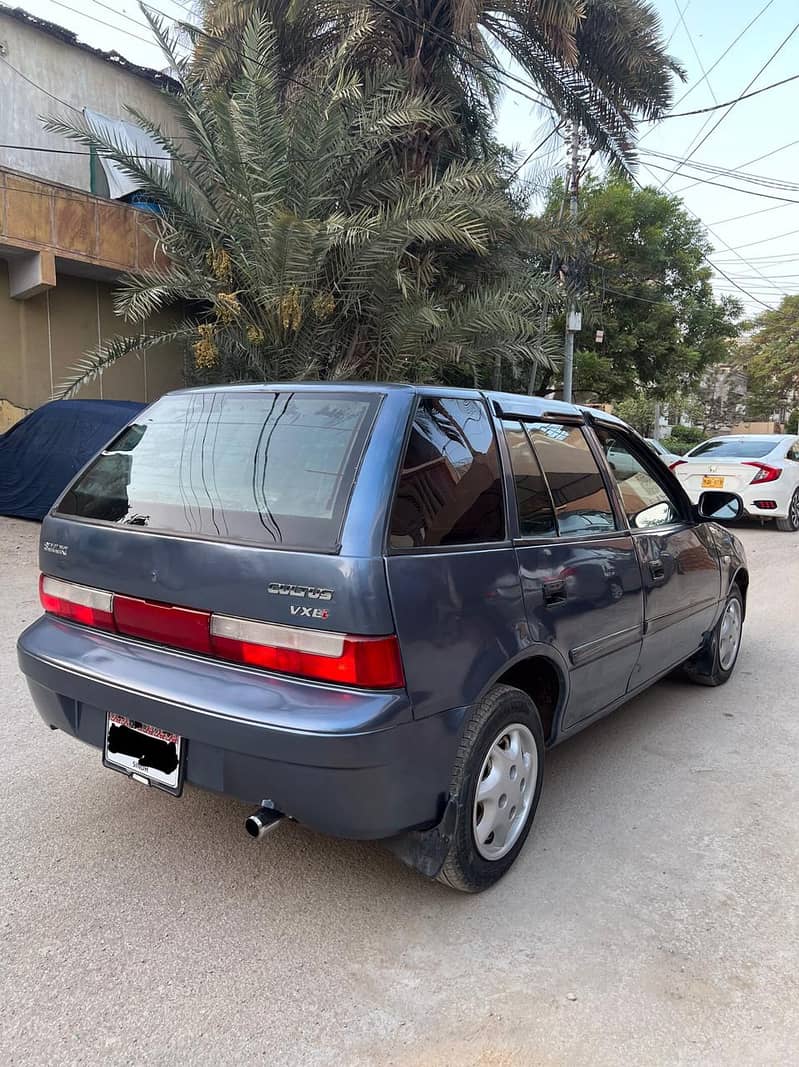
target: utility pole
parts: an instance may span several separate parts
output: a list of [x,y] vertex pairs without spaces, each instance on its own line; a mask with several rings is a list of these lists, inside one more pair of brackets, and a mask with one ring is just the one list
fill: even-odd
[[[572,302],[567,313],[564,352],[563,377],[563,399],[567,402],[572,402],[572,390],[575,334],[581,329],[581,314],[577,309],[576,305]],[[570,214],[572,218],[576,217],[578,211],[580,128],[578,122],[572,122],[569,158],[569,184]]]

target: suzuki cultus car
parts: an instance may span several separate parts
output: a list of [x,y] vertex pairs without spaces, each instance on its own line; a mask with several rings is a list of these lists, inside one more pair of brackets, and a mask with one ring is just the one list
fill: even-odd
[[677,667],[699,683],[718,686],[730,677],[738,656],[749,583],[740,541],[709,517],[736,517],[742,505],[735,494],[708,491],[694,508],[675,478],[635,433],[610,415],[537,398],[440,388],[382,385],[288,384],[210,388],[170,394],[148,408],[84,469],[43,522],[40,558],[43,616],[19,637],[19,661],[44,722],[97,748],[106,768],[177,797],[187,783],[232,795],[254,805],[246,828],[256,837],[288,817],[331,835],[385,841],[405,862],[459,890],[480,891],[497,881],[517,858],[530,829],[541,792],[546,750],[587,726]]

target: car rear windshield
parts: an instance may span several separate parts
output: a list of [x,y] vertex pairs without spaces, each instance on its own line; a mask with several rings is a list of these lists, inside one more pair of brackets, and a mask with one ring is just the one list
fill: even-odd
[[741,439],[724,439],[707,441],[699,445],[688,454],[690,459],[704,455],[712,456],[716,458],[760,458],[770,453],[778,443],[778,438],[765,439],[749,438]]
[[332,392],[244,391],[199,392],[167,396],[151,407],[107,447],[66,493],[58,509],[63,515],[168,533],[335,552],[353,483],[379,400],[378,395]]

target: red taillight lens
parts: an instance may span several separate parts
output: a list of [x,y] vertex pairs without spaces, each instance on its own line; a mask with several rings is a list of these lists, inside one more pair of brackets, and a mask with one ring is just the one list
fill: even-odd
[[118,595],[113,597],[113,614],[117,629],[120,633],[197,652],[208,654],[212,653],[210,633],[210,613]]
[[669,469],[673,471],[678,467],[685,464],[687,461],[681,459],[673,462],[669,465]]
[[757,468],[757,472],[749,484],[757,484],[774,481],[778,479],[782,472],[780,468],[776,468],[762,463],[751,461],[747,461],[744,465]]
[[405,685],[397,636],[369,637],[341,635],[269,624],[216,615],[211,618],[211,639],[213,650],[217,655],[228,660],[307,678],[366,688],[400,688]]
[[304,678],[366,688],[403,688],[405,682],[398,641],[395,635],[377,637],[345,635],[224,616],[107,592],[41,575],[40,580],[40,601],[46,612],[71,621],[172,647],[219,657],[229,661]]
[[56,616],[87,625],[113,631],[115,627],[113,612],[113,594],[46,576],[41,574],[39,586],[40,601],[45,611]]

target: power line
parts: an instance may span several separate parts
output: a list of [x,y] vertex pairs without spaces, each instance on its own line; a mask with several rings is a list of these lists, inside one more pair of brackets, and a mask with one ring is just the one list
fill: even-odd
[[[472,47],[467,42],[458,40],[450,34],[446,34],[427,24],[418,20],[414,19],[378,0],[372,0],[374,5],[393,17],[398,17],[415,28],[429,33],[443,41],[455,47],[459,52],[464,51],[468,52],[479,60],[480,66],[465,60],[466,65],[479,73],[486,67],[505,78],[521,86],[530,92],[541,93],[540,88],[529,82],[505,70]],[[546,99],[537,99],[526,97],[534,102],[555,112],[553,105]],[[517,92],[513,87],[499,79],[504,88]]]
[[[683,161],[683,165],[688,162],[719,127],[740,101],[749,98],[749,90],[787,44],[799,28],[799,22],[797,22],[754,76],[749,82],[741,95],[737,98],[729,102],[726,109],[714,124],[692,148]],[[665,186],[672,176],[680,171],[682,166],[678,166],[673,174],[660,185]],[[782,84],[799,78],[799,74],[783,80]],[[765,88],[759,91],[765,91]]]
[[695,43],[684,16],[684,11],[680,11],[678,0],[674,0],[674,3],[694,54],[703,75],[702,81],[707,81],[708,87],[714,104],[718,105],[718,101],[714,91],[708,79],[709,72],[705,70],[704,65],[697,49]]
[[[691,161],[689,167],[704,174],[716,177],[735,178],[742,182],[774,189],[781,191],[799,191],[799,182],[782,179],[771,175],[757,174],[737,168],[728,168],[715,164]],[[647,155],[670,162],[681,162],[681,157],[671,155],[667,153],[648,152]],[[677,195],[676,189],[672,195]]]
[[[139,29],[146,30],[148,27],[136,19],[100,0],[91,0],[91,2],[117,16],[138,27]],[[155,47],[159,47],[157,40],[152,38],[149,43]],[[88,13],[85,17],[92,18]],[[171,21],[176,21],[172,18]],[[122,32],[128,32],[123,30]]]
[[[96,152],[81,150],[65,149],[14,144],[10,143],[0,143],[0,149],[20,151],[42,152],[48,154],[90,157],[94,155],[102,155],[102,151]],[[173,157],[169,155],[155,155],[143,154],[135,151],[131,153],[137,159],[172,161]]]
[[[747,24],[708,69],[699,80],[691,85],[673,105],[676,108],[703,83],[747,32],[772,5],[775,0],[767,0],[766,4],[760,10]],[[639,139],[642,140],[652,132],[653,126]],[[664,118],[678,117],[682,116],[668,114]],[[688,2],[682,12],[683,16],[689,5]]]
[[[770,242],[799,233],[799,229],[795,230],[789,231],[772,236],[745,243],[737,246],[737,249],[750,247],[761,244]],[[735,249],[731,249],[727,246],[730,251],[735,251]]]
[[685,7],[681,10],[677,7],[679,17],[664,45],[664,50],[668,47],[679,29],[682,19],[682,17],[690,6],[691,0],[686,0]]
[[[716,181],[709,178],[700,178],[692,175],[695,179],[696,183],[714,186],[726,189],[750,196],[772,199],[791,204],[799,203],[799,200],[779,196],[754,190],[744,189]],[[648,169],[653,169],[666,172],[672,176],[678,171],[650,162],[645,164]],[[661,182],[658,188],[661,188],[665,182]]]
[[509,180],[514,180],[525,166],[530,162],[536,154],[552,137],[558,133],[564,124],[562,120],[541,140],[512,172],[509,176]]
[[727,218],[709,223],[711,227],[745,219],[761,214],[779,210],[783,210],[790,205],[784,204],[779,204]]
[[31,79],[25,74],[10,63],[4,57],[0,56],[0,62],[4,63],[7,67],[30,85],[44,94],[57,103],[67,108],[80,113],[80,109],[68,103]]
[[[797,73],[758,89],[751,92],[746,92],[731,100],[716,105],[690,111],[665,115],[662,120],[645,120],[648,121],[663,121],[667,119],[690,117],[716,111],[727,107],[731,108],[739,102],[749,99],[799,79],[799,73]],[[761,70],[749,84],[750,86],[775,57],[777,53],[775,53]],[[784,46],[789,38],[785,39],[780,47]],[[791,32],[791,36],[796,30],[799,25]]]
[[[771,306],[765,303],[742,286],[738,285],[724,270],[716,266],[706,253],[702,253],[703,258],[711,268],[723,277],[740,292],[765,308],[769,310],[774,310]],[[703,225],[701,218],[686,205],[684,205],[684,209]],[[708,227],[706,227],[713,236],[730,251],[734,251]],[[636,185],[642,190],[645,188],[637,177],[633,174],[632,178]]]
[[[691,161],[689,166],[703,174],[718,177],[729,177],[734,178],[741,182],[781,191],[799,191],[799,182],[786,180],[769,175],[755,174],[748,171],[743,171],[741,167],[733,168],[727,168],[718,165],[696,161]],[[646,155],[672,162],[681,162],[681,158],[667,153],[647,152]],[[696,179],[694,184],[698,184],[701,179]],[[676,190],[671,195],[678,195]]]
[[[149,39],[126,29],[113,24],[63,2],[63,0],[49,0],[55,5],[96,23],[111,29],[118,33],[122,33],[147,45],[153,47],[157,47],[157,43],[154,39]],[[120,17],[127,17],[120,12],[114,9],[114,14]]]
[[[738,165],[734,168],[728,169],[727,173],[732,174],[738,173],[745,168],[763,160],[771,157],[799,144],[799,140],[795,140]],[[690,183],[674,191],[675,195],[679,195],[693,187],[697,183]]]

